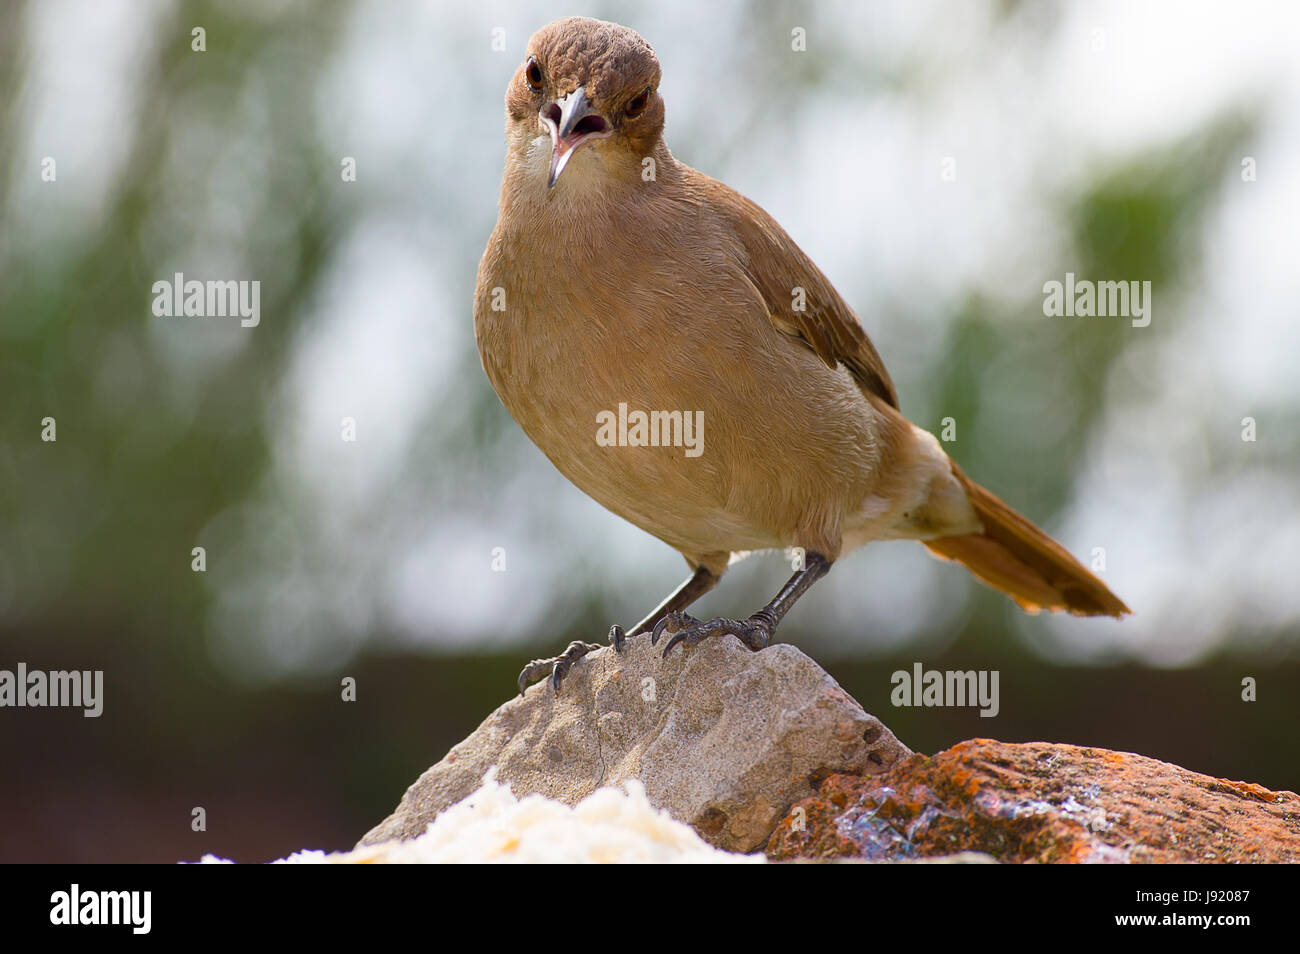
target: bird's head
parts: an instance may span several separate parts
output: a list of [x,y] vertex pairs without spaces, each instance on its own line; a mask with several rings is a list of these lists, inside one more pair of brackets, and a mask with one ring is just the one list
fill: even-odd
[[661,69],[651,46],[633,30],[613,23],[573,16],[547,24],[530,38],[525,55],[506,92],[507,136],[512,161],[527,175],[542,178],[549,193],[565,174],[567,179],[584,179],[599,175],[623,177],[639,176],[644,159],[653,155],[662,135],[665,106],[657,90]]

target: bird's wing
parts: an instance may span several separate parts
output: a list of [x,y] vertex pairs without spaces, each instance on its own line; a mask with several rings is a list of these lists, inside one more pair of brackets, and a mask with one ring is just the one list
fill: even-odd
[[742,255],[739,264],[765,301],[769,320],[782,332],[802,340],[831,368],[843,363],[866,393],[874,394],[897,410],[898,395],[882,360],[854,312],[833,287],[827,278],[769,214],[756,204],[723,184],[711,182],[709,199],[738,240]]

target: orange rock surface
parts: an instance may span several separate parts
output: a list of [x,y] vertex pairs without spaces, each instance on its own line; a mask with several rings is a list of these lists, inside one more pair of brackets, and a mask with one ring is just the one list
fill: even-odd
[[822,780],[815,795],[796,804],[775,830],[766,848],[769,858],[899,860],[973,851],[985,852],[1006,863],[1263,863],[1300,861],[1300,797],[1290,791],[1274,792],[1255,784],[1218,779],[1139,755],[1063,744],[1002,742],[975,738],[933,756],[913,755],[879,776],[833,775]]

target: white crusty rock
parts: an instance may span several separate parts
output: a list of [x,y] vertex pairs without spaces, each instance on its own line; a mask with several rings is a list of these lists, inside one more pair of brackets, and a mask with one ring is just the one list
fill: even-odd
[[[573,807],[535,794],[519,799],[490,772],[481,787],[465,799],[441,813],[425,833],[409,841],[390,841],[342,853],[300,851],[276,863],[304,864],[575,863],[686,863],[695,864],[764,863],[762,854],[744,855],[724,852],[707,844],[688,826],[651,807],[637,781],[626,781],[623,788],[602,787]],[[210,855],[202,859],[204,863],[219,863],[224,860]]]
[[601,787],[638,779],[651,805],[692,826],[709,843],[732,852],[760,850],[792,804],[813,794],[812,782],[832,773],[879,774],[910,753],[883,724],[863,710],[825,671],[794,646],[780,643],[755,654],[731,638],[711,639],[685,651],[678,647],[665,661],[645,636],[629,639],[621,655],[606,647],[588,655],[569,671],[558,696],[547,682],[538,683],[497,710],[408,789],[394,813],[362,838],[361,846],[419,837],[439,814],[477,790],[490,770],[520,798],[534,793],[574,806]]

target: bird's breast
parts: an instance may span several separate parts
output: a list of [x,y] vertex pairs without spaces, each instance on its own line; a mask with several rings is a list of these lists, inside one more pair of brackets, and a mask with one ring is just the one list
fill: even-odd
[[605,236],[585,236],[553,254],[536,251],[526,235],[496,234],[481,265],[475,311],[477,339],[485,370],[508,412],[564,475],[603,505],[681,550],[700,552],[791,546],[811,506],[829,514],[855,506],[874,465],[871,408],[845,370],[828,368],[808,349],[773,328],[755,288],[703,243],[692,244],[689,234],[676,236],[677,254],[664,251],[663,238],[624,229]]

